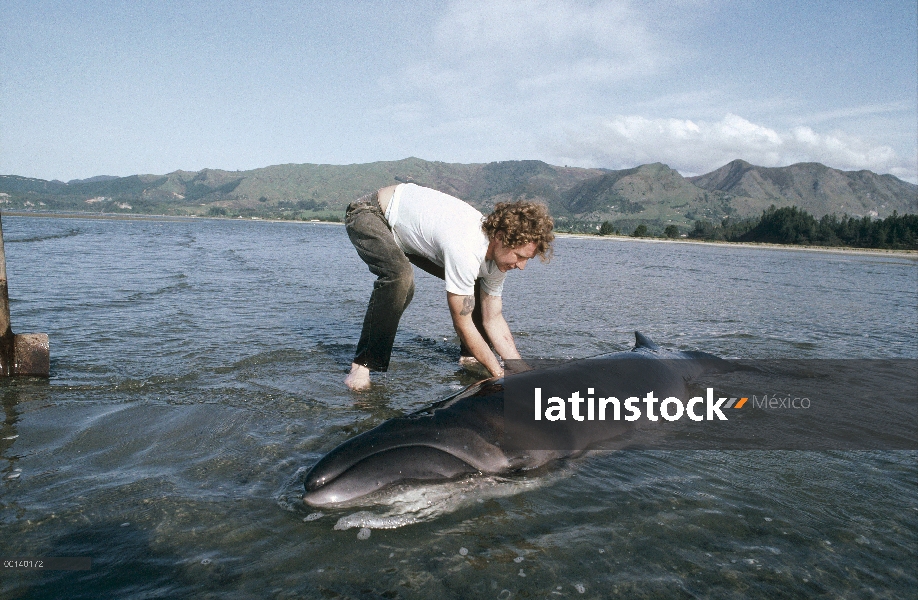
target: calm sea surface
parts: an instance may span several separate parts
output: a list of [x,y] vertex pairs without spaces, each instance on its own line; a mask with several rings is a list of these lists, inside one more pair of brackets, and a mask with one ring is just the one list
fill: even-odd
[[[458,353],[441,282],[419,273],[415,299],[402,321],[390,372],[363,396],[343,387],[373,279],[338,225],[213,220],[108,220],[8,217],[3,220],[14,332],[47,332],[52,352],[51,380],[17,379],[0,382],[0,556],[90,556],[92,571],[0,573],[0,598],[150,598],[169,597],[274,598],[787,597],[914,597],[918,588],[918,452],[613,452],[575,459],[539,478],[479,479],[427,491],[404,506],[315,511],[298,503],[304,471],[336,444],[395,415],[423,407],[475,381],[457,368]],[[703,350],[731,358],[918,358],[918,262],[907,257],[566,238],[558,240],[555,259],[509,275],[503,305],[524,357],[582,357],[630,348],[636,328],[667,348]]]

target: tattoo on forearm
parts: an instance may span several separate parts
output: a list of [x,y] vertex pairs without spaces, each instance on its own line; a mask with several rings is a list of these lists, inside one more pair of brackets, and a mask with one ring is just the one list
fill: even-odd
[[475,300],[474,296],[465,296],[463,301],[463,305],[460,315],[468,315],[472,313],[474,309],[475,305]]

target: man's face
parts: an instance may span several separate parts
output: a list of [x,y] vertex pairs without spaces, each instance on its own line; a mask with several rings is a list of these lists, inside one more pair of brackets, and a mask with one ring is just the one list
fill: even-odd
[[528,260],[532,259],[536,255],[537,245],[533,242],[514,248],[510,248],[504,245],[502,240],[499,236],[494,239],[493,248],[491,259],[495,261],[496,265],[501,272],[506,272],[515,269],[523,270]]

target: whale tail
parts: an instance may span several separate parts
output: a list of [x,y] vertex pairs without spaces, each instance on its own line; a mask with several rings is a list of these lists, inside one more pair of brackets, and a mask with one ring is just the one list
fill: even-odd
[[644,349],[652,351],[659,351],[660,349],[653,341],[639,332],[635,330],[635,345],[633,349],[634,350]]

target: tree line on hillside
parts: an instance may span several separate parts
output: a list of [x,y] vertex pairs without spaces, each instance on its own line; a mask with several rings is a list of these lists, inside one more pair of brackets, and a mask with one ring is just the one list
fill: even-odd
[[251,218],[258,218],[297,221],[303,221],[318,220],[334,222],[340,222],[343,218],[337,211],[330,208],[327,202],[319,202],[312,200],[302,200],[294,202],[288,201],[281,201],[271,206],[265,206],[269,199],[263,196],[258,199],[262,206],[254,207],[237,207],[211,206],[205,214],[210,217]]
[[753,242],[831,246],[846,246],[883,249],[918,249],[918,215],[910,214],[900,215],[896,212],[884,219],[875,220],[868,216],[863,218],[845,216],[827,215],[818,220],[807,212],[794,206],[777,208],[773,205],[759,218],[737,220],[726,218],[718,225],[704,220],[695,221],[694,228],[687,236],[696,239],[741,242]]
[[[614,224],[608,221],[604,221],[598,228],[598,234],[603,236],[608,235],[621,235],[622,227]],[[655,237],[646,223],[641,223],[636,226],[631,234],[631,237]],[[674,239],[681,236],[678,226],[673,224],[669,224],[663,228],[662,235],[667,238]],[[656,231],[659,231],[659,226],[657,225]]]

